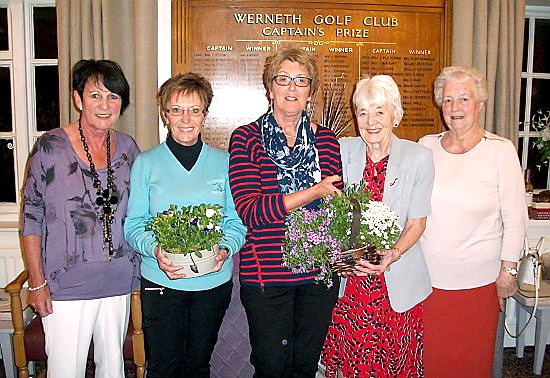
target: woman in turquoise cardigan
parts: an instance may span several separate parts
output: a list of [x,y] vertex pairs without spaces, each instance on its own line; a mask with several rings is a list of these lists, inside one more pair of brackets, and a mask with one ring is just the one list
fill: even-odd
[[[143,326],[148,357],[147,376],[152,377],[210,377],[210,357],[215,345],[220,327],[231,298],[233,263],[231,257],[243,246],[246,230],[236,212],[228,181],[228,154],[202,142],[200,135],[213,95],[211,85],[205,78],[193,73],[175,75],[163,84],[159,90],[157,97],[161,117],[170,131],[166,141],[137,157],[131,172],[130,183],[131,189],[125,228],[125,238],[141,255]],[[152,232],[145,230],[145,225],[155,215],[166,210],[173,204],[180,206],[198,205],[202,203],[222,205],[224,216],[221,225],[224,236],[219,244],[220,250],[216,257],[217,265],[211,273],[191,278],[175,273],[179,268],[160,252]]]

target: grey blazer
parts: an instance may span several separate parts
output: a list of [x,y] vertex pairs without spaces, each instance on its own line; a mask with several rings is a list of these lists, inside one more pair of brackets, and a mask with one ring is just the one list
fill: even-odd
[[[434,176],[434,165],[431,150],[414,142],[401,139],[393,135],[386,175],[383,196],[383,202],[399,215],[399,222],[403,228],[408,218],[423,218],[431,213],[431,198]],[[431,293],[432,289],[427,266],[420,246],[416,243],[397,261],[384,274],[392,308],[397,312],[405,312],[422,301]],[[366,143],[359,137],[339,139],[343,169],[343,180],[346,185],[357,183],[361,181],[366,161]]]

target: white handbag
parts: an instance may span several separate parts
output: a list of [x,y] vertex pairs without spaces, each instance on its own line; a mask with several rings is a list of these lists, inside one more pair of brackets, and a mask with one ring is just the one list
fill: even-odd
[[541,255],[543,252],[545,239],[541,236],[535,247],[530,247],[528,241],[527,237],[525,237],[524,248],[524,253],[519,263],[517,281],[520,290],[534,292],[534,305],[529,318],[526,323],[516,335],[513,335],[508,329],[505,321],[505,329],[509,336],[516,338],[520,336],[527,328],[536,311],[538,305],[540,292],[539,293],[542,281],[542,262]]
[[517,280],[520,290],[533,292],[539,289],[540,287],[542,279],[542,265],[543,267],[541,256],[543,252],[550,252],[548,251],[544,251],[545,238],[541,236],[535,247],[530,247],[527,238],[525,238],[524,249],[524,253],[519,263]]

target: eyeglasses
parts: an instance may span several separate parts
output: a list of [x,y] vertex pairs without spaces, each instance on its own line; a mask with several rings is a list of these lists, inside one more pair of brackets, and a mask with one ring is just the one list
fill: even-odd
[[272,81],[275,81],[275,83],[281,86],[289,86],[292,81],[294,82],[297,87],[307,87],[311,84],[312,80],[311,78],[303,77],[292,77],[285,75],[277,75],[273,77]]
[[442,106],[449,107],[454,103],[459,104],[457,105],[463,106],[467,105],[471,100],[470,98],[466,97],[459,97],[458,99],[454,100],[452,98],[448,97],[443,99]]
[[186,111],[189,117],[198,117],[202,115],[203,115],[204,111],[201,107],[195,106],[191,107],[187,109],[184,109],[178,106],[173,106],[173,107],[166,109],[165,108],[166,113],[176,117],[182,116]]

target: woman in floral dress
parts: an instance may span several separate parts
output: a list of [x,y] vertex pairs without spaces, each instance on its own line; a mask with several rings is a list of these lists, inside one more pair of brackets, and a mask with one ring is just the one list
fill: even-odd
[[344,279],[339,300],[333,311],[332,320],[321,357],[327,377],[423,377],[422,353],[423,343],[422,301],[432,292],[426,262],[417,242],[425,227],[426,218],[430,211],[430,200],[434,176],[433,164],[431,151],[413,142],[400,139],[392,132],[399,124],[403,115],[399,90],[391,76],[380,75],[358,81],[353,98],[353,102],[361,137],[340,139],[344,181],[348,185],[364,181],[365,189],[372,193],[371,200],[385,202],[398,215],[403,231],[392,249],[378,252],[384,255],[380,264],[375,266],[363,259],[356,267],[353,274]]

